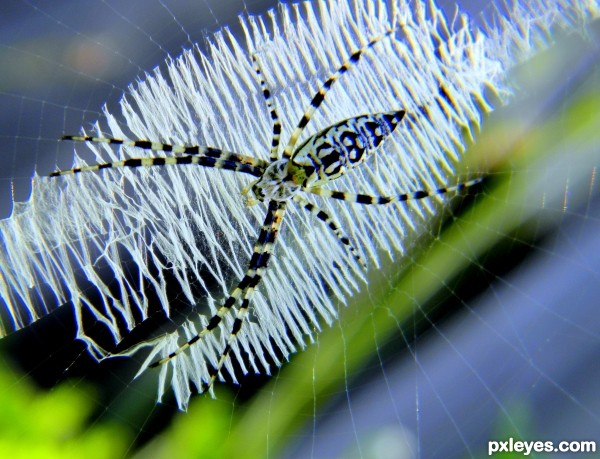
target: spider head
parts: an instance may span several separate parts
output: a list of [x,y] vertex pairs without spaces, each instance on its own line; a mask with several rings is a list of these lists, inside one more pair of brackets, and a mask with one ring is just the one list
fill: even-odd
[[285,159],[281,159],[271,163],[260,178],[243,189],[241,194],[246,195],[250,192],[250,196],[247,199],[247,205],[253,205],[259,202],[272,200],[281,201],[289,200],[300,189],[300,185],[296,184],[293,179],[288,170],[289,160]]

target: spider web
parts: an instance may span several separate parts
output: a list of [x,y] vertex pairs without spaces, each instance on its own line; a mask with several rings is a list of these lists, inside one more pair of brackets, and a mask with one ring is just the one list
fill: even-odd
[[[234,401],[229,401],[231,388],[219,388],[219,401],[197,396],[197,408],[175,416],[174,425],[208,430],[206,418],[220,436],[205,448],[231,448],[223,438],[231,437],[253,453],[292,422],[282,414],[294,392],[299,406],[295,430],[270,445],[272,454],[283,449],[288,455],[326,457],[337,455],[372,456],[381,443],[410,457],[478,457],[484,455],[487,438],[505,439],[510,431],[526,439],[593,439],[598,426],[598,402],[592,381],[597,380],[598,316],[593,308],[598,269],[594,250],[597,231],[596,136],[578,135],[573,146],[563,123],[578,123],[585,134],[586,118],[598,106],[595,98],[576,120],[570,103],[588,88],[598,50],[569,41],[562,51],[517,74],[519,96],[508,100],[502,90],[495,96],[512,104],[492,115],[499,130],[478,135],[474,156],[486,158],[474,170],[490,171],[510,153],[511,167],[495,173],[480,196],[452,200],[467,209],[444,210],[444,220],[433,219],[429,206],[414,207],[419,230],[429,241],[422,250],[412,249],[411,235],[397,247],[394,261],[379,257],[380,269],[370,271],[367,285],[355,279],[362,292],[340,311],[342,318],[313,339],[317,340],[269,379],[246,378]],[[93,1],[75,15],[69,2],[50,8],[29,2],[8,3],[1,40],[6,73],[0,94],[4,107],[2,129],[5,149],[2,188],[5,215],[30,198],[32,169],[42,174],[71,164],[74,149],[55,140],[63,133],[72,133],[106,116],[99,108],[105,101],[112,113],[127,85],[165,59],[167,53],[176,56],[196,42],[205,47],[204,34],[237,20],[216,6],[156,4],[139,16],[139,7]],[[132,434],[121,454],[152,439],[157,420],[175,402],[167,397],[165,405],[154,409],[156,374],[129,381],[144,359],[103,363],[91,370],[77,368],[90,357],[72,338],[73,317],[61,307],[32,326],[3,340],[6,358],[15,359],[40,383],[55,387],[57,377],[69,365],[67,376],[85,374],[85,380],[69,383],[78,390],[90,380],[122,384],[119,397],[85,397],[100,413],[98,421],[86,425],[80,437],[82,443],[106,423],[119,418]],[[534,27],[512,55],[502,55],[501,50],[514,50],[496,37],[496,58],[524,60],[534,47],[544,47],[562,33]],[[281,46],[256,44],[270,82],[281,84],[298,79],[305,68],[294,69],[292,75],[279,74],[271,59]],[[413,157],[416,164],[401,164],[425,182],[442,173]],[[546,150],[533,163],[518,162],[524,144]],[[336,116],[331,103],[315,118],[312,132]],[[279,113],[296,113],[305,102],[289,100],[281,90],[278,102],[293,104]],[[481,251],[473,234],[496,235],[488,251]],[[483,200],[497,203],[496,220],[476,207]],[[246,2],[232,12],[262,13],[265,7]],[[175,450],[189,449],[190,454],[206,440],[200,435],[195,446],[190,437]],[[541,144],[530,132],[540,124],[544,129],[533,131],[555,139],[555,143]],[[557,54],[569,71],[550,77]],[[440,262],[456,265],[455,277],[438,269]],[[437,257],[437,247],[450,247],[451,260]],[[145,414],[135,416],[134,393],[145,407]],[[123,269],[137,275],[135,260],[125,260]],[[345,56],[346,49],[339,44],[331,66]],[[307,70],[322,80],[331,69],[317,71],[317,65]],[[554,413],[566,415],[562,423],[547,421]],[[220,145],[235,149],[225,132]],[[407,303],[415,315],[402,313],[401,301]],[[344,87],[327,100],[342,100]],[[315,81],[307,81],[304,91],[315,90]],[[357,334],[369,341],[369,345],[355,343]],[[233,27],[232,34],[243,37],[244,29]],[[449,18],[453,18],[453,5],[444,5]],[[542,24],[556,22],[549,11]],[[568,26],[582,31],[576,17]],[[25,379],[7,391],[16,394]],[[376,169],[388,166],[379,160],[371,166]],[[372,176],[363,176],[359,183],[370,184]],[[386,227],[362,231],[375,235]],[[356,296],[351,284],[344,296]],[[507,24],[495,23],[496,30],[506,30]],[[583,34],[591,42],[594,28]],[[268,144],[268,130],[263,133],[262,144]],[[256,98],[256,111],[261,113],[261,99]],[[171,134],[185,140],[188,132]],[[484,56],[467,55],[475,63]],[[377,66],[377,58],[369,58],[369,66]],[[503,420],[507,427],[494,436]],[[578,162],[564,153],[578,154]],[[173,311],[184,317],[189,311]],[[123,192],[121,182],[114,189]]]

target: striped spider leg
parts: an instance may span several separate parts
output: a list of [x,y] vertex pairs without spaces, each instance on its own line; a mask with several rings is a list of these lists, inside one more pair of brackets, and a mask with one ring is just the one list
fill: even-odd
[[179,146],[142,140],[126,140],[98,137],[65,135],[60,139],[79,142],[102,143],[132,147],[154,151],[172,152],[181,156],[129,158],[125,160],[79,167],[53,172],[48,176],[52,177],[96,171],[111,168],[128,168],[191,164],[235,171],[249,174],[260,178],[266,167],[267,163],[259,159],[211,147],[199,146]]
[[269,162],[240,154],[203,146],[178,146],[141,140],[129,140],[76,136],[64,136],[64,140],[115,144],[155,151],[170,152],[180,156],[136,158],[54,172],[54,176],[112,168],[190,164],[250,174],[258,179],[242,190],[250,205],[264,202],[269,206],[245,274],[215,314],[201,331],[165,357],[148,366],[157,367],[173,359],[220,326],[225,316],[234,311],[235,317],[216,365],[208,369],[209,379],[199,391],[210,391],[230,353],[249,311],[252,297],[266,271],[289,202],[294,201],[326,225],[340,242],[359,263],[366,266],[340,225],[326,212],[310,202],[305,195],[314,194],[323,197],[363,204],[379,204],[418,199],[459,190],[479,183],[479,179],[431,191],[420,191],[389,197],[355,194],[321,188],[325,184],[345,174],[348,170],[361,164],[376,151],[386,138],[390,136],[405,115],[403,110],[381,113],[368,114],[350,118],[328,127],[309,138],[296,148],[299,138],[315,112],[323,102],[333,83],[358,62],[363,53],[394,31],[390,30],[383,35],[376,37],[349,57],[322,85],[311,101],[280,155],[279,148],[281,125],[269,88],[262,74],[256,55],[251,57],[272,122],[272,139]]

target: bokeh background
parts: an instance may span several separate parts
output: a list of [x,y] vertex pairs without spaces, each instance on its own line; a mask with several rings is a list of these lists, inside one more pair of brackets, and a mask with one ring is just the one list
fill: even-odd
[[[187,414],[178,413],[171,402],[155,405],[155,374],[131,381],[137,364],[123,359],[96,364],[74,338],[73,314],[66,305],[33,326],[0,341],[0,457],[233,457],[437,457],[444,458],[485,457],[488,439],[600,440],[599,362],[600,348],[600,233],[597,170],[600,160],[600,108],[597,25],[591,25],[584,40],[550,34],[560,45],[510,73],[517,91],[511,104],[492,113],[469,154],[490,177],[479,195],[455,199],[444,221],[436,221],[418,251],[372,275],[366,292],[353,300],[340,322],[271,377],[250,376],[238,387],[219,385],[216,400],[197,395]],[[264,14],[275,2],[235,1],[131,1],[124,3],[100,0],[43,2],[6,0],[0,4],[0,159],[0,216],[9,217],[13,202],[27,200],[32,176],[70,165],[74,149],[56,139],[95,122],[104,103],[114,108],[128,85],[195,42],[202,48],[206,36],[226,25],[237,35],[239,14]],[[491,12],[489,2],[459,2],[478,22],[478,14]],[[437,2],[452,17],[454,2]]]

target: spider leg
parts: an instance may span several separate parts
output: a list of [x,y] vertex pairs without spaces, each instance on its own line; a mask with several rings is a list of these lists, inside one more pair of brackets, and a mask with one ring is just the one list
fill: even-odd
[[440,188],[433,190],[422,190],[394,196],[373,196],[365,194],[357,194],[320,188],[319,187],[307,188],[302,188],[303,191],[324,197],[329,198],[362,204],[389,204],[389,203],[423,199],[428,197],[447,193],[455,191],[461,191],[465,189],[476,185],[482,182],[484,178],[476,178],[453,186]]
[[54,177],[101,170],[111,168],[129,168],[159,166],[170,165],[186,165],[191,164],[211,168],[230,170],[249,174],[256,177],[260,177],[264,169],[234,161],[211,158],[200,156],[177,156],[175,157],[151,157],[135,158],[107,163],[78,167],[71,169],[52,172],[48,177]]
[[393,33],[395,29],[391,29],[384,34],[374,38],[372,40],[350,56],[323,84],[310,102],[310,106],[306,110],[292,134],[283,152],[283,156],[287,158],[291,157],[295,146],[301,134],[315,112],[324,101],[327,93],[335,81],[339,79],[342,75],[356,64],[359,60],[364,52],[386,37]]
[[273,135],[270,153],[270,160],[278,160],[278,152],[280,140],[281,128],[281,123],[269,88],[265,80],[259,65],[258,60],[255,54],[251,54],[255,72],[259,80],[263,95],[272,120],[272,131]]
[[293,199],[301,205],[308,211],[326,224],[328,228],[332,230],[338,239],[347,249],[354,258],[367,270],[367,265],[359,254],[355,247],[351,244],[350,240],[341,228],[341,226],[327,213],[299,195],[295,195]]
[[255,288],[248,288],[245,293],[241,304],[238,310],[229,336],[225,347],[219,356],[216,366],[208,368],[210,380],[201,388],[199,392],[203,392],[210,391],[232,349],[233,344],[239,332],[248,313],[250,304],[250,300],[254,293]]
[[242,279],[213,317],[210,318],[205,328],[167,356],[150,364],[148,368],[155,368],[167,362],[183,352],[203,337],[217,328],[225,316],[242,297],[242,303],[237,313],[226,347],[219,357],[217,366],[210,371],[211,380],[207,387],[208,389],[216,378],[225,360],[229,354],[231,345],[239,332],[243,319],[247,313],[250,298],[263,276],[267,266],[283,217],[285,209],[285,203],[281,202],[271,201],[268,211],[256,243],[253,249],[253,253],[247,271]]
[[237,171],[260,177],[267,165],[265,161],[236,153],[205,146],[178,146],[141,140],[126,140],[97,137],[63,136],[63,140],[70,140],[79,142],[104,143],[140,148],[145,150],[171,152],[185,155],[181,156],[133,158],[125,160],[74,168],[51,173],[50,177],[93,171],[110,168],[174,165],[192,164],[207,167],[217,168]]
[[250,268],[248,272],[253,272],[253,276],[246,289],[240,307],[237,312],[227,343],[220,356],[216,367],[209,369],[210,379],[203,391],[210,390],[219,374],[221,369],[230,353],[233,345],[248,313],[250,305],[250,300],[263,276],[266,271],[273,248],[280,229],[285,211],[286,203],[281,201],[271,201],[266,219],[261,230],[258,241],[254,248],[253,256],[250,264]]

